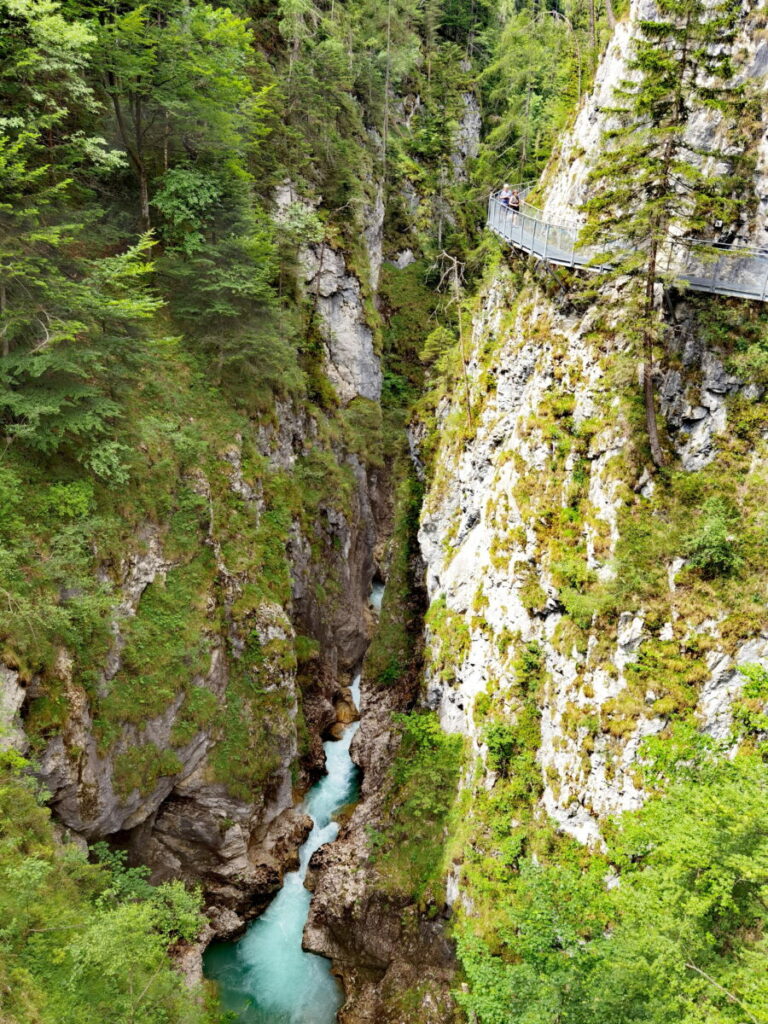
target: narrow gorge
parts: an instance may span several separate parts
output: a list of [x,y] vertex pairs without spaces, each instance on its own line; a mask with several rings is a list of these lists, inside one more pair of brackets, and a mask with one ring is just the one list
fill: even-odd
[[0,1024],[754,1024],[768,1020],[768,575],[768,11],[758,0],[404,0],[335,2],[0,0]]

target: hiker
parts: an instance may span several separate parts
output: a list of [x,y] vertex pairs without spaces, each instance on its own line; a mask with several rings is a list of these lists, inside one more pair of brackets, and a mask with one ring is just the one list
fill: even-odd
[[508,204],[512,214],[512,220],[513,224],[517,224],[517,217],[520,212],[521,202],[519,191],[516,189],[513,190],[509,199]]
[[510,204],[512,193],[508,184],[504,184],[504,185],[498,196],[499,201],[503,206],[508,208]]

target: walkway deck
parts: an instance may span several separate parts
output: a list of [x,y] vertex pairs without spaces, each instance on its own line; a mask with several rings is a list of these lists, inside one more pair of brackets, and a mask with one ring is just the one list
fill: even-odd
[[[691,290],[768,302],[768,251],[741,246],[706,243],[695,240],[682,240],[673,244],[668,265],[677,267],[676,277],[687,282]],[[519,191],[522,199],[520,213],[514,213],[494,196],[489,198],[487,227],[515,248],[553,265],[582,269],[591,272],[601,272],[600,260],[609,256],[610,245],[602,248],[578,246],[578,231],[548,222],[537,208],[525,200],[531,187],[521,187]]]

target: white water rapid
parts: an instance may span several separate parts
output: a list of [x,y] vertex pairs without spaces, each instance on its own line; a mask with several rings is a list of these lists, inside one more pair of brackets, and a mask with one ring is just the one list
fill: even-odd
[[370,604],[377,616],[381,613],[382,604],[385,586],[383,582],[375,582],[374,581],[369,599]]
[[[301,950],[302,936],[312,894],[303,886],[308,864],[315,850],[336,838],[340,827],[332,818],[339,810],[358,797],[358,770],[349,756],[350,745],[360,723],[347,725],[341,740],[324,742],[327,774],[311,788],[302,807],[313,819],[314,827],[300,850],[300,870],[286,874],[283,887],[263,915],[251,925],[243,938],[236,943],[214,943],[205,953],[205,974],[217,982],[223,1008],[234,1013],[239,1024],[332,1024],[344,999],[340,987],[332,974],[330,960]],[[360,677],[358,673],[351,687],[355,706],[360,707]]]

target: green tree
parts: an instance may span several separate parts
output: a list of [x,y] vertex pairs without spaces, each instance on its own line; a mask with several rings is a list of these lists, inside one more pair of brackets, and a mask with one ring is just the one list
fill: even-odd
[[0,935],[0,1005],[3,1021],[11,1024],[204,1024],[211,1020],[200,997],[173,967],[169,952],[172,947],[195,940],[203,924],[199,893],[186,890],[179,881],[153,888],[115,856],[101,856],[107,867],[90,864],[79,849],[54,839],[49,812],[41,804],[26,761],[14,753],[0,752],[0,911],[4,923]]
[[[695,743],[687,751],[675,746],[681,770],[665,760],[666,784],[638,811],[626,814],[608,827],[606,856],[577,852],[573,846],[540,844],[536,856],[519,856],[503,889],[493,888],[494,904],[467,920],[459,940],[459,952],[470,987],[458,997],[480,1024],[506,1024],[510,1020],[534,1024],[613,1022],[617,1024],[742,1024],[746,1019],[758,1024],[768,1019],[768,983],[764,966],[767,949],[768,839],[767,818],[768,768],[759,757],[739,754],[733,762]],[[485,870],[491,872],[507,852],[501,845]],[[505,822],[493,822],[495,833],[503,836]]]
[[201,159],[224,163],[242,156],[259,136],[264,95],[253,87],[248,71],[253,59],[252,38],[245,19],[236,17],[227,7],[214,7],[204,3],[186,4],[176,0],[162,0],[158,3],[115,10],[96,27],[98,44],[94,55],[102,76],[101,88],[113,110],[118,136],[137,181],[141,229],[148,230],[151,220],[151,181],[179,162],[195,163]]
[[[149,242],[147,238],[122,255],[92,262],[74,254],[82,225],[61,223],[58,208],[66,193],[67,181],[48,183],[48,167],[34,165],[40,146],[39,138],[27,131],[12,139],[0,131],[0,174],[6,187],[0,209],[0,424],[8,444],[15,440],[42,451],[54,451],[77,440],[80,461],[98,460],[97,448],[118,408],[110,393],[118,378],[107,381],[107,370],[116,371],[116,349],[136,345],[138,324],[153,314],[159,303],[140,287],[141,278],[152,268],[144,258]],[[102,463],[103,476],[117,467]]]
[[[591,174],[592,195],[586,204],[588,222],[582,240],[610,244],[610,261],[615,275],[631,275],[629,298],[633,313],[626,320],[643,351],[643,389],[647,428],[652,457],[657,466],[665,462],[656,421],[653,380],[654,350],[663,338],[663,321],[656,297],[656,282],[673,283],[675,273],[662,270],[671,232],[708,232],[716,220],[731,224],[743,203],[744,189],[739,174],[739,133],[746,125],[744,89],[733,84],[734,71],[729,54],[740,26],[741,6],[733,0],[720,0],[712,5],[702,0],[658,0],[656,17],[638,21],[628,68],[631,76],[616,89],[600,156]],[[687,129],[694,109],[701,104],[721,113],[730,151],[699,150]],[[716,160],[724,160],[727,170],[714,169]]]

